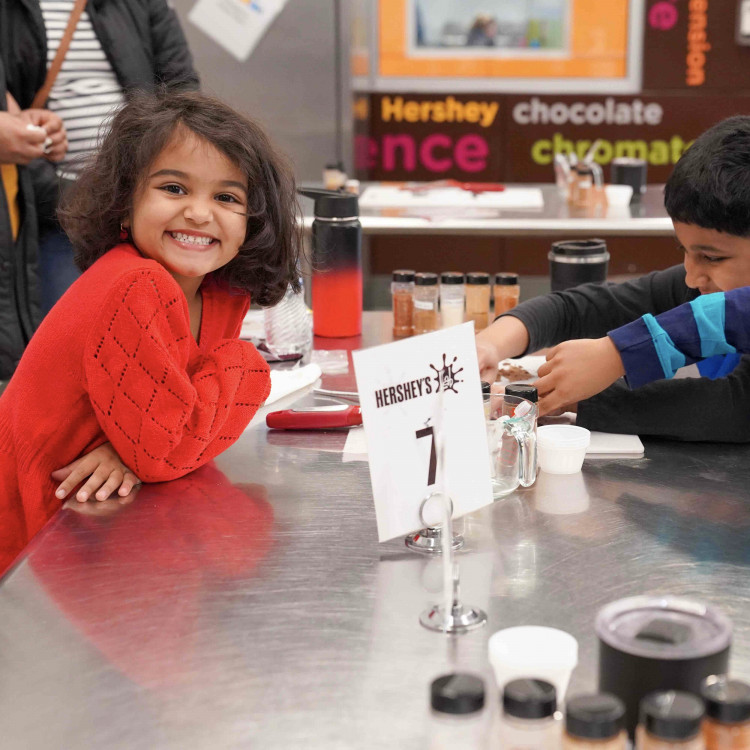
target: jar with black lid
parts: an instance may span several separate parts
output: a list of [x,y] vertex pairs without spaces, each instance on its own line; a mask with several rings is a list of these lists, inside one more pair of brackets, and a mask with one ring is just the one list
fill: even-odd
[[483,272],[471,272],[466,275],[466,320],[474,322],[475,332],[479,332],[489,325],[490,317],[490,274]]
[[701,686],[701,695],[705,704],[706,716],[703,726],[703,732],[707,750],[750,750],[750,685],[741,681],[728,679],[725,675],[708,677]]
[[483,679],[470,673],[452,673],[443,675],[433,680],[430,687],[431,725],[429,750],[455,750],[459,748],[481,748],[485,746],[488,731],[487,712],[485,708],[485,688]]
[[414,303],[414,334],[420,334],[437,330],[439,321],[438,308],[439,291],[437,274],[426,272],[415,274]]
[[566,709],[565,732],[563,736],[562,750],[627,750],[627,734],[624,728],[625,705],[617,697],[610,694],[581,695],[568,701]]
[[502,715],[500,723],[500,747],[521,750],[549,750],[560,746],[560,723],[555,716],[557,701],[555,688],[551,683],[538,679],[529,678],[512,680],[504,686],[502,700]]
[[393,332],[394,337],[405,337],[414,334],[414,324],[413,319],[415,274],[413,270],[400,269],[392,272],[392,280],[391,285],[393,317],[394,317]]
[[636,732],[636,750],[705,750],[702,729],[704,710],[703,702],[693,694],[682,691],[662,691],[651,693],[644,697],[640,703],[639,722]]

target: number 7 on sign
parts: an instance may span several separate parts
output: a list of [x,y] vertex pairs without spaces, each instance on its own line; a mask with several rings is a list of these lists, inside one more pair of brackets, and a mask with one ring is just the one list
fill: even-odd
[[430,426],[416,430],[416,438],[431,437],[430,457],[429,462],[427,487],[429,487],[435,484],[437,463],[437,459],[434,436],[434,431],[432,426]]

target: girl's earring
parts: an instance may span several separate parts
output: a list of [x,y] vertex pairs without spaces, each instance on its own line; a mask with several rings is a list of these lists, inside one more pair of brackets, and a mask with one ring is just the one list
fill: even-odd
[[127,240],[128,238],[128,231],[122,223],[120,223],[120,234],[119,236],[121,240]]

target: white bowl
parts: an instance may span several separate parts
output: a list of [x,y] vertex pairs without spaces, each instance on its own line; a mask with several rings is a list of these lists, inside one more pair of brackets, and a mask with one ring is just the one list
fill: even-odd
[[590,433],[587,429],[573,425],[546,425],[538,428],[537,435],[538,460],[540,468],[547,473],[556,474],[573,474],[581,470],[586,451],[590,442]]

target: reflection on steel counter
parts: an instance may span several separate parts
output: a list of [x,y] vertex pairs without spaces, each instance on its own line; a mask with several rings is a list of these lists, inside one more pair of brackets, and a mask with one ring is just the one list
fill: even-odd
[[194,661],[200,658],[202,613],[208,593],[236,579],[248,579],[272,543],[273,511],[262,485],[234,485],[211,463],[173,482],[143,485],[131,506],[110,512],[117,502],[87,503],[83,507],[94,512],[82,518],[66,513],[49,532],[46,544],[35,553],[31,566],[35,576],[67,619],[121,672],[141,687],[159,689],[187,684],[195,674]]

